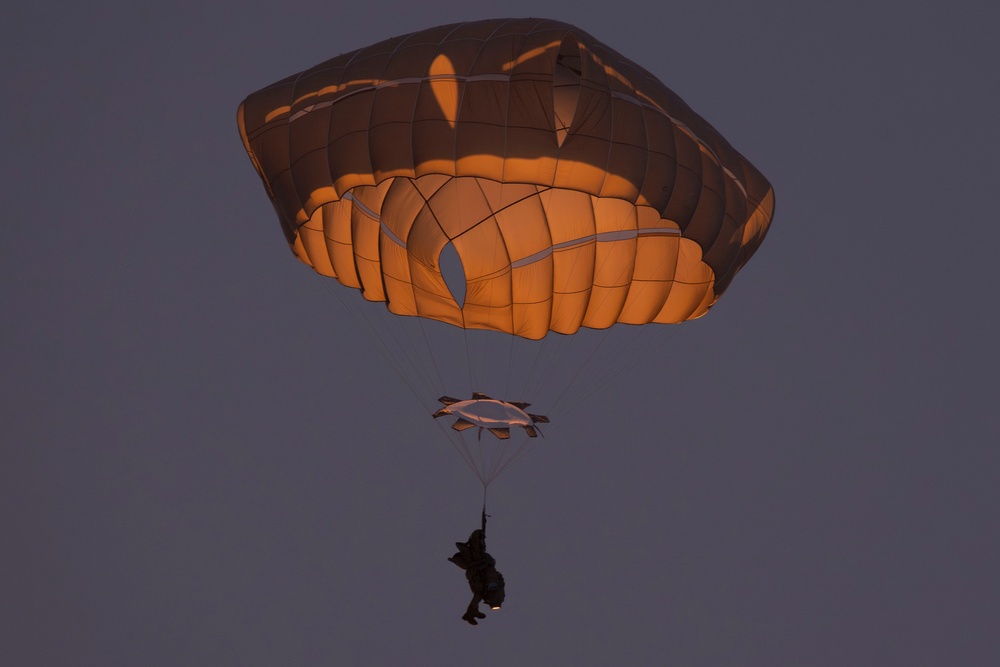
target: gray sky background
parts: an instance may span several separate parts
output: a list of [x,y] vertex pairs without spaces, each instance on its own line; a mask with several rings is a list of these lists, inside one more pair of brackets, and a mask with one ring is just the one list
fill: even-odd
[[[0,663],[7,665],[446,665],[474,659],[479,665],[991,665],[1000,657],[998,338],[997,77],[996,10],[974,2],[534,2],[474,3],[176,2],[17,3],[2,20],[0,328]],[[236,131],[235,110],[245,94],[334,55],[435,24],[502,16],[543,16],[573,23],[659,76],[760,168],[776,188],[777,216],[766,242],[710,315],[681,328],[663,349],[605,392],[490,488],[490,548],[508,582],[507,605],[475,629],[460,621],[469,594],[461,573],[444,559],[477,523],[481,488],[422,409],[338,307],[327,284],[293,259]]]

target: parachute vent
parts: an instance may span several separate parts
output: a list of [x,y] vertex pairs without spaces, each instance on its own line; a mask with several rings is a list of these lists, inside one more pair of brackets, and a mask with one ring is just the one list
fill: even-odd
[[457,251],[452,243],[447,243],[439,255],[439,270],[451,294],[459,308],[463,307],[466,294],[466,277],[463,264]]
[[571,33],[562,42],[557,57],[553,77],[553,96],[555,124],[558,145],[561,147],[570,130],[579,100],[582,71],[582,63],[578,44],[576,39]]

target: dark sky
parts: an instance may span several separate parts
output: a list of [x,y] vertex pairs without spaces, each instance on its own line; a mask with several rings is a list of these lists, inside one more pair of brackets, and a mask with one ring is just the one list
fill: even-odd
[[[670,2],[534,2],[472,3],[198,2],[179,0],[152,8],[135,2],[23,3],[6,10],[0,31],[3,79],[0,283],[4,319],[0,365],[0,664],[51,666],[552,664],[557,665],[989,665],[1000,660],[998,337],[998,93],[995,31],[1000,13],[982,3]],[[293,259],[236,131],[235,108],[249,92],[339,53],[432,25],[492,17],[535,15],[571,22],[658,75],[759,168],[776,188],[777,216],[766,242],[710,315],[680,328],[664,346],[547,433],[553,435],[490,487],[490,548],[509,584],[506,606],[474,629],[459,620],[469,595],[461,573],[444,559],[477,523],[482,489],[417,402],[342,311],[328,284]]]

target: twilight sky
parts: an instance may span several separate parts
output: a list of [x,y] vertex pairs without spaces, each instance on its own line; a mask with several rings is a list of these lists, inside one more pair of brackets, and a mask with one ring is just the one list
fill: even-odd
[[[1000,613],[1000,416],[996,248],[1000,235],[995,199],[1000,110],[995,34],[1000,12],[977,3],[647,2],[363,3],[174,2],[160,6],[102,0],[90,3],[20,3],[0,24],[2,63],[0,302],[5,316],[0,351],[0,665],[318,665],[571,665],[988,665],[998,661]],[[459,620],[469,595],[462,573],[445,559],[477,523],[482,487],[321,278],[293,259],[236,131],[235,108],[248,93],[344,51],[433,25],[504,16],[542,16],[572,23],[654,73],[756,165],[775,186],[778,212],[767,240],[709,316],[669,332],[669,340],[548,430],[546,440],[490,487],[490,548],[508,583],[505,607],[474,629]]]

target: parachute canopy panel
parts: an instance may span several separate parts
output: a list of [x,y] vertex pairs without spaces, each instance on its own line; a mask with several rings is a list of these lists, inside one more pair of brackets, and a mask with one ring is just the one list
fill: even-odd
[[[336,57],[249,95],[238,110],[239,127],[247,150],[276,209],[289,244],[300,260],[398,314],[422,316],[467,328],[496,330],[532,339],[617,324],[676,323],[705,314],[763,240],[773,216],[773,191],[764,177],[704,120],[647,71],[570,24],[540,19],[496,19],[443,26],[400,36]],[[467,286],[459,305],[441,272],[441,256],[457,251]]]

